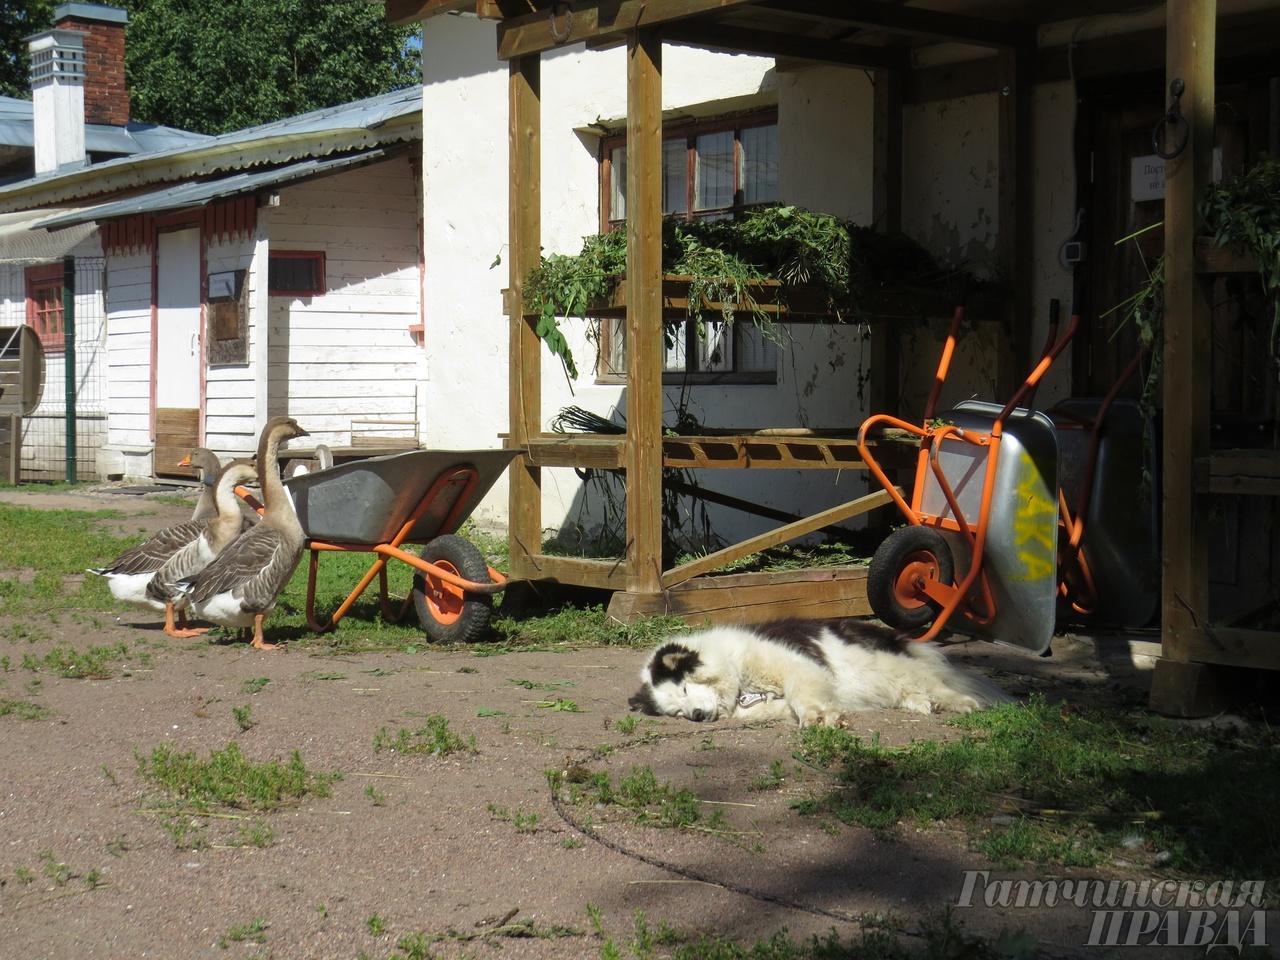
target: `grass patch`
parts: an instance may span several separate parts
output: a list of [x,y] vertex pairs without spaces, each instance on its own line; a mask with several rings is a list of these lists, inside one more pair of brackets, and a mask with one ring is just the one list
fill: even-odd
[[783,782],[785,772],[783,760],[775,759],[770,765],[768,772],[754,778],[748,788],[755,791],[779,790]]
[[248,695],[252,695],[256,694],[262,690],[271,682],[269,678],[265,677],[246,679],[242,684],[241,689],[244,694]]
[[487,807],[488,812],[496,820],[512,823],[517,833],[535,833],[540,819],[538,814],[519,810],[511,811],[504,807],[491,803]]
[[238,744],[233,742],[221,751],[213,751],[206,760],[198,758],[195,753],[179,753],[165,743],[154,749],[148,757],[139,756],[139,775],[160,788],[170,797],[198,810],[206,810],[221,807],[265,812],[300,801],[308,796],[325,797],[330,795],[330,785],[340,774],[313,772],[306,767],[298,751],[294,751],[286,764],[275,761],[253,762],[244,757]]
[[563,698],[556,698],[549,700],[540,700],[535,702],[535,706],[540,709],[545,709],[555,712],[562,712],[579,713],[583,712],[579,706],[575,701]]
[[[965,735],[953,742],[916,741],[898,749],[863,741],[838,729],[812,727],[801,732],[800,756],[809,763],[832,770],[838,779],[834,789],[796,804],[798,810],[891,834],[899,823],[955,822],[966,827],[974,847],[999,863],[1012,865],[1027,861],[1093,867],[1121,848],[1129,861],[1162,852],[1169,867],[1206,875],[1273,877],[1280,858],[1280,820],[1256,816],[1280,790],[1279,737],[1270,729],[1245,733],[1195,728],[1136,712],[1067,708],[1034,697],[1026,706],[1008,705],[953,720]],[[1008,821],[1004,828],[990,826],[993,813]]]
[[475,735],[464,738],[450,730],[447,718],[436,713],[426,717],[425,725],[416,730],[402,728],[393,736],[385,727],[380,728],[373,741],[374,751],[390,750],[404,755],[421,754],[440,756],[461,752],[477,753]]
[[26,701],[0,697],[0,717],[13,716],[20,720],[38,720],[45,719],[48,715],[48,711],[39,705]]
[[[82,652],[67,646],[57,646],[44,656],[39,658],[29,654],[23,655],[22,668],[35,672],[51,672],[65,678],[78,679],[105,679],[114,675],[113,664],[130,659],[130,651],[124,640],[109,646],[92,646]],[[150,664],[150,655],[144,652],[136,653],[137,661],[142,664]]]
[[103,529],[104,522],[124,519],[124,514],[114,510],[88,511],[38,509],[0,503],[0,527],[6,534],[0,541],[0,571],[36,571],[31,578],[8,575],[0,578],[0,610],[9,615],[20,616],[69,610],[110,610],[117,605],[101,578],[84,575],[86,568],[103,565],[143,539],[136,536],[119,536]]
[[269,925],[264,918],[256,918],[249,923],[233,926],[218,941],[218,946],[223,949],[228,949],[231,943],[252,943],[261,944],[266,942],[266,936],[265,932]]
[[251,705],[246,705],[241,707],[233,707],[231,711],[234,720],[241,731],[247,731],[258,724],[252,717],[252,709]]

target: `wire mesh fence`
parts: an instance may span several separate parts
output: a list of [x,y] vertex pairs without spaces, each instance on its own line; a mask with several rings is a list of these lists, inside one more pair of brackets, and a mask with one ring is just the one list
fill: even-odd
[[[18,430],[20,441],[18,481],[61,481],[73,475],[79,481],[98,480],[98,451],[107,438],[105,264],[104,257],[75,257],[71,296],[64,296],[68,280],[63,262],[2,261],[0,267],[0,326],[9,327],[25,324],[34,328],[44,351],[44,369],[38,404],[21,417]],[[74,429],[68,437],[68,402],[74,415]],[[74,316],[69,316],[66,308],[74,304]],[[75,465],[74,474],[67,467],[72,458]]]

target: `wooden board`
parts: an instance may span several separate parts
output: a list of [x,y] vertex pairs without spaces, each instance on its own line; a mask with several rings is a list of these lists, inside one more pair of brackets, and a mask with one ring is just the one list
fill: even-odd
[[866,598],[866,567],[834,567],[828,568],[696,578],[659,594],[615,593],[607,610],[610,616],[622,622],[629,622],[646,616],[676,614],[692,625],[757,623],[780,618],[823,619],[851,616],[870,616],[871,610]]
[[156,430],[153,471],[156,476],[167,476],[196,478],[195,468],[177,466],[178,462],[189,455],[194,448],[200,444],[200,409],[176,408],[156,408]]
[[0,476],[11,485],[17,485],[20,476],[22,423],[21,417],[16,414],[0,414]]

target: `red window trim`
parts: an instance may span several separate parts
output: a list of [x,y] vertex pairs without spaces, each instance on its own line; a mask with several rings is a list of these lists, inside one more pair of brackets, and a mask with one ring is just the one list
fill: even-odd
[[316,289],[289,289],[269,287],[268,296],[319,296],[327,292],[326,279],[326,251],[302,250],[269,250],[268,277],[270,272],[270,260],[277,258],[300,259],[308,259],[316,262]]
[[[37,312],[35,295],[38,289],[56,284],[60,298],[63,287],[65,268],[61,263],[50,264],[28,267],[25,271],[26,303],[26,321],[36,332],[45,350],[54,351],[65,348],[65,331],[61,330],[55,334],[48,334]],[[59,314],[61,315],[61,302],[59,301]]]

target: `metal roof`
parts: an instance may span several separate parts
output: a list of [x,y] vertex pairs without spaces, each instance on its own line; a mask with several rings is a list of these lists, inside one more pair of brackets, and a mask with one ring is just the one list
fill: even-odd
[[81,224],[137,214],[151,214],[206,205],[213,200],[251,192],[313,176],[331,173],[343,168],[364,164],[385,157],[385,151],[375,149],[354,155],[327,160],[313,159],[257,173],[242,173],[200,182],[189,182],[122,199],[83,208],[44,219],[36,218],[30,229],[54,230]]
[[[124,127],[101,124],[85,124],[85,144],[87,152],[123,155],[132,155],[182,147],[211,140],[209,136],[160,125],[132,121]],[[0,145],[33,148],[33,101],[4,96],[0,96]]]
[[75,210],[50,211],[45,210],[0,214],[0,260],[16,261],[45,262],[58,259],[96,232],[94,224],[82,224],[75,229],[65,230],[53,234],[32,230],[36,222],[54,213],[69,215],[79,212]]

